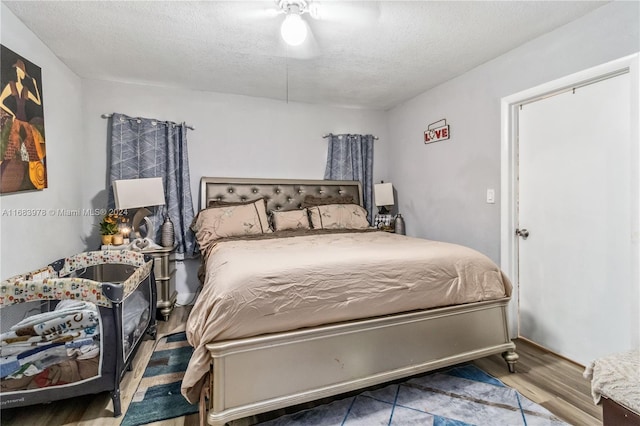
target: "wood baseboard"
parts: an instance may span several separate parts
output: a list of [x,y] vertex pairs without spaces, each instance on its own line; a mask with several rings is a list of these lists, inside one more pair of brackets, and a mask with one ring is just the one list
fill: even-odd
[[524,341],[540,350],[548,353],[560,358],[573,364],[583,369],[586,367],[586,366],[579,363],[562,355],[557,353],[550,349],[537,343],[526,338],[521,336],[517,336],[519,340]]

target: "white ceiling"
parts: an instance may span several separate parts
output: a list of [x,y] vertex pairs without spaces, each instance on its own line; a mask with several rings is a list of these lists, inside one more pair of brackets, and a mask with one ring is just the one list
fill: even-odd
[[305,14],[312,36],[301,47],[287,49],[279,34],[279,26],[285,16],[275,13],[275,0],[249,1],[2,1],[71,69],[83,78],[147,84],[254,96],[293,101],[375,109],[388,109],[545,33],[578,18],[607,2],[581,1],[527,1],[501,2],[461,1],[318,1],[321,17],[318,21]]

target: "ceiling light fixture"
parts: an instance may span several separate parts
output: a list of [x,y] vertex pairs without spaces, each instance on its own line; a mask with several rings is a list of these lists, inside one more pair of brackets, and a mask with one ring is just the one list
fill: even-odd
[[298,46],[304,42],[307,36],[307,25],[303,20],[301,16],[307,11],[307,2],[304,0],[282,0],[278,2],[280,8],[286,15],[281,27],[281,35],[287,44],[294,46]]

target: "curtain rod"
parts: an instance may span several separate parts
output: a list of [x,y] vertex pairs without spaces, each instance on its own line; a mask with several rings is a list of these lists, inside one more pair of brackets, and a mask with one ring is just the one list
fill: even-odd
[[[106,114],[106,113],[101,115],[102,118],[105,119],[111,118],[114,115],[112,114]],[[196,129],[192,126],[185,123],[185,125],[188,129],[193,130],[195,130]],[[167,123],[166,121],[158,120],[154,120],[160,122]]]
[[[331,133],[329,133],[324,135],[323,134],[322,138],[326,138],[334,135]],[[373,136],[374,140],[378,140],[379,138],[377,136]]]

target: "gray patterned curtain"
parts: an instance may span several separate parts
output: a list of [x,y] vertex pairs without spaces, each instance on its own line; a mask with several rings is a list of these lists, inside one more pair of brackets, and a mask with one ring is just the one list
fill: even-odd
[[372,224],[373,214],[373,147],[374,139],[373,135],[360,135],[343,134],[339,135],[330,135],[329,138],[326,171],[324,178],[331,180],[357,180],[361,182],[363,191],[364,206],[368,213],[368,220]]
[[[177,245],[176,252],[191,256],[194,252],[195,243],[193,234],[189,228],[194,216],[194,212],[191,193],[187,150],[186,125],[151,119],[129,117],[123,114],[114,113],[111,119],[111,144],[110,183],[114,180],[159,177],[163,179],[166,206],[153,209],[152,222],[155,228],[148,234],[159,242],[159,230],[167,212],[174,225]],[[113,208],[114,204],[113,191],[111,186],[109,192],[109,207]]]

